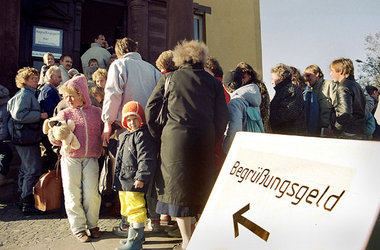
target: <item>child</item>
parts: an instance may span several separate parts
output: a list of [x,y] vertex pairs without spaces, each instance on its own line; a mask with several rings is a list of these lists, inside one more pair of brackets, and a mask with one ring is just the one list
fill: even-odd
[[97,60],[98,59],[93,58],[91,59],[90,59],[88,63],[88,67],[95,67],[99,68],[99,64]]
[[[89,229],[92,238],[100,238],[100,233],[98,223],[101,199],[98,190],[99,167],[98,162],[102,149],[102,139],[101,141],[102,132],[101,109],[93,106],[91,103],[88,92],[87,82],[86,77],[82,75],[74,77],[66,82],[60,87],[60,92],[69,107],[57,113],[57,117],[63,120],[73,120],[75,124],[74,134],[78,139],[80,143],[80,148],[76,150],[73,149],[67,154],[61,149],[61,163],[62,179],[65,202],[65,206],[71,230],[76,237],[81,242],[85,242],[90,241],[85,229]],[[61,145],[61,143],[53,138],[49,138],[53,145]]]
[[98,104],[94,106],[97,106],[101,108],[103,104],[104,96],[104,88],[103,88],[99,86],[93,86],[92,88],[91,86],[90,93],[91,97],[95,99],[97,103]]
[[48,69],[55,64],[55,62],[54,55],[52,53],[48,52],[44,54],[43,59],[44,64],[42,66],[40,72],[40,76],[39,83],[37,84],[42,85],[45,81],[45,79],[44,78]]
[[92,74],[92,79],[94,83],[98,86],[102,87],[104,89],[106,84],[107,78],[107,70],[99,68]]
[[41,174],[41,154],[39,145],[42,133],[40,123],[41,119],[45,119],[48,117],[47,113],[41,113],[40,106],[36,97],[36,90],[39,78],[38,69],[27,67],[18,70],[15,80],[16,86],[21,89],[8,101],[7,109],[10,114],[10,118],[8,122],[9,133],[21,160],[18,178],[18,191],[21,195],[21,208],[24,215],[30,215],[40,212],[34,208],[34,204],[33,187],[37,182]]
[[120,241],[126,244],[117,250],[136,249],[141,249],[144,236],[144,224],[147,219],[147,211],[145,205],[144,193],[146,192],[156,167],[157,163],[157,147],[152,138],[145,123],[145,116],[143,108],[137,101],[130,101],[124,105],[122,112],[122,126],[128,129],[119,136],[119,144],[116,156],[116,163],[114,183],[114,188],[119,191],[119,195],[121,207],[121,214],[127,217],[130,224],[127,241]]

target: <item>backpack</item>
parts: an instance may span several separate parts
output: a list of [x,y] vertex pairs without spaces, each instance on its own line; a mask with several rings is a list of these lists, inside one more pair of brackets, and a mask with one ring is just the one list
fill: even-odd
[[254,132],[263,133],[264,131],[263,123],[261,118],[260,111],[250,106],[249,105],[246,109],[246,115],[247,123],[246,121],[247,131],[250,132]]

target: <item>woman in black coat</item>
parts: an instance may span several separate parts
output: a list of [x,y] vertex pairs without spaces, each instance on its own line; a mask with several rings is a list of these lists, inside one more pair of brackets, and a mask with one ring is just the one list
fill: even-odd
[[[173,52],[174,54],[173,60],[179,68],[175,71],[164,75],[158,83],[148,101],[146,108],[147,123],[152,136],[161,142],[161,167],[156,178],[158,193],[157,213],[169,215],[176,218],[183,239],[182,246],[178,246],[179,249],[186,248],[191,236],[191,217],[201,213],[213,186],[213,156],[215,144],[222,136],[229,119],[229,115],[224,96],[223,88],[219,81],[204,70],[204,63],[206,59],[208,50],[206,44],[194,41],[184,41],[176,46]],[[165,82],[167,77],[171,77],[169,88],[167,121],[161,132],[155,123],[163,100]]]

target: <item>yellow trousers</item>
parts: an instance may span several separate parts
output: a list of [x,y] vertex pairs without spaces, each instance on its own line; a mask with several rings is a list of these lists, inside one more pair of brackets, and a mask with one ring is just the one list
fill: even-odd
[[119,196],[121,208],[121,215],[125,216],[128,218],[128,222],[131,223],[146,223],[144,222],[148,219],[147,216],[147,211],[145,206],[145,202],[144,193],[140,192],[123,191],[119,191]]

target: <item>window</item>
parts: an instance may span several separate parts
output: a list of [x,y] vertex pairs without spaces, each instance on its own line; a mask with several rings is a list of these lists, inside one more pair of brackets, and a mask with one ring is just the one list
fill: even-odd
[[204,31],[204,16],[199,15],[195,15],[194,18],[194,40],[202,41],[205,42]]

